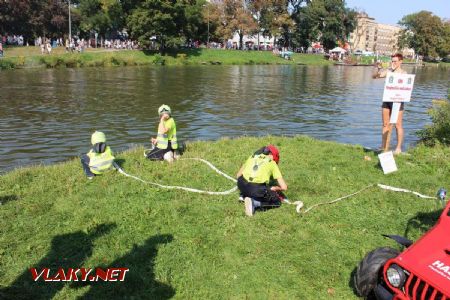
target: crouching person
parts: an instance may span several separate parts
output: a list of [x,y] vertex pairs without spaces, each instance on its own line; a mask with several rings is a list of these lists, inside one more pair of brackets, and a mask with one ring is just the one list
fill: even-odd
[[88,153],[81,156],[81,162],[84,171],[88,179],[93,179],[94,176],[99,175],[106,171],[116,167],[116,164],[114,162],[114,157],[110,148],[106,143],[106,137],[103,132],[95,131],[91,137],[91,143],[93,147]]
[[154,147],[150,152],[146,154],[146,157],[151,160],[165,160],[169,162],[173,162],[173,160],[178,158],[178,145],[175,121],[171,115],[172,113],[170,107],[167,105],[163,105],[159,107],[158,111],[160,119],[158,126],[157,134],[157,138],[151,138],[151,142]]
[[[283,199],[285,198],[281,191],[287,191],[287,186],[278,167],[279,157],[279,151],[274,145],[268,145],[255,152],[241,167],[237,174],[237,184],[245,203],[245,212],[247,216],[252,216],[256,209],[263,209],[279,207]],[[271,179],[275,180],[277,185],[270,186]]]

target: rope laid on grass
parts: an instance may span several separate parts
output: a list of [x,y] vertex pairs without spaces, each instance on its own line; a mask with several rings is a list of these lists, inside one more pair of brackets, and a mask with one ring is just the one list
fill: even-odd
[[[310,207],[303,212],[303,214],[305,214],[311,210],[319,206],[330,204],[332,204],[350,197],[360,193],[370,188],[375,186],[375,185],[376,184],[372,184],[365,187],[358,191],[353,193],[336,199],[328,202],[324,202],[318,203]],[[430,199],[435,199],[435,197],[433,197],[421,194],[417,192],[411,191],[406,189],[389,186],[387,185],[377,184],[376,186],[377,186],[382,189],[398,192],[405,192],[412,193],[417,196],[421,198]]]
[[[119,165],[115,164],[116,169],[122,174],[127,177],[129,177],[141,182],[159,187],[160,188],[171,189],[175,189],[182,190],[190,192],[206,194],[211,195],[227,195],[236,191],[238,186],[233,187],[233,188],[226,191],[219,192],[209,191],[192,188],[180,186],[174,186],[164,185],[157,183],[144,180],[136,176],[126,173]],[[208,166],[219,174],[232,181],[237,183],[236,179],[226,174],[218,169],[212,164],[204,159],[198,158],[183,158],[179,160],[197,160],[202,162],[208,165]]]
[[319,206],[336,203],[337,202],[355,195],[360,193],[365,190],[374,186],[374,184],[371,184],[358,191],[353,193],[346,196],[341,197],[331,201],[327,202],[318,203],[310,207],[303,212],[305,214],[311,210]]
[[379,187],[383,189],[399,192],[403,192],[412,193],[417,196],[421,198],[430,199],[434,199],[437,197],[433,197],[421,194],[417,192],[412,191],[405,189],[388,186],[386,185],[378,184],[378,188]]
[[208,161],[204,159],[198,158],[182,158],[179,160],[197,160],[202,162],[208,165],[208,166],[219,174],[227,178],[236,183],[237,181],[236,179],[230,176],[216,168],[213,164]]

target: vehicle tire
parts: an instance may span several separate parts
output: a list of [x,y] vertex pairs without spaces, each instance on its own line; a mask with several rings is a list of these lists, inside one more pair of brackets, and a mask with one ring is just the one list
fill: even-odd
[[376,286],[379,281],[384,264],[390,259],[398,256],[399,252],[398,250],[386,247],[378,248],[368,253],[359,264],[356,271],[354,278],[354,285],[358,295],[359,296],[369,298]]

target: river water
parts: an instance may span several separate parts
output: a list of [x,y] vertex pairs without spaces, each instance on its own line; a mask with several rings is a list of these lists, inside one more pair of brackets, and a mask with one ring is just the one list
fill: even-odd
[[[320,67],[302,66],[190,66],[186,67],[147,67],[17,70],[0,72],[0,173],[24,165],[59,162],[89,151],[91,133],[95,130],[101,130],[106,133],[113,150],[117,151],[124,150],[137,144],[148,144],[149,138],[155,134],[158,120],[157,109],[163,103],[171,106],[177,124],[178,134],[183,140],[214,140],[222,137],[305,134],[321,139],[378,148],[380,143],[381,103],[384,81],[371,79],[372,68],[336,66]],[[405,66],[407,72],[417,74],[411,103],[407,104],[404,119],[406,149],[418,142],[415,132],[431,121],[426,112],[431,106],[432,99],[446,97],[449,84],[449,70],[433,68],[418,68]]]

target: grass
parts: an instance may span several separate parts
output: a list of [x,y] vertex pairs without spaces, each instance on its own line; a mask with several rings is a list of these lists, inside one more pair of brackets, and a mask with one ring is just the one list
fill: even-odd
[[220,64],[226,65],[247,64],[292,64],[325,65],[331,64],[320,55],[302,54],[294,53],[292,60],[286,60],[280,57],[274,55],[269,51],[246,51],[205,49],[185,50],[167,53],[163,55],[155,52],[145,51],[123,50],[119,51],[99,49],[88,49],[83,53],[65,53],[64,48],[56,48],[51,55],[41,55],[38,47],[14,47],[12,48],[5,48],[4,58],[0,59],[0,69],[8,69],[38,67],[56,68],[57,67],[93,67],[116,66],[151,65],[166,65],[170,66],[187,65]]
[[[237,202],[238,192],[225,196],[212,196],[154,188],[112,171],[89,182],[83,174],[78,159],[59,164],[18,169],[0,177],[0,267],[0,297],[43,299],[73,299],[80,297],[87,299],[164,299],[172,297],[177,299],[356,299],[350,277],[361,258],[369,251],[380,246],[399,248],[395,243],[382,237],[381,233],[406,235],[409,239],[416,239],[435,223],[441,208],[436,201],[420,199],[411,194],[391,192],[374,187],[362,193],[333,205],[322,206],[303,216],[297,214],[293,206],[284,205],[280,208],[258,213],[251,218],[245,216],[243,205]],[[448,148],[426,148],[422,146],[411,150],[410,154],[395,158],[400,171],[383,176],[376,155],[360,147],[316,140],[303,136],[289,138],[268,136],[260,138],[225,139],[214,142],[191,142],[184,157],[204,157],[229,175],[234,175],[243,161],[256,149],[270,142],[281,149],[280,167],[289,187],[287,194],[291,200],[303,200],[306,207],[352,193],[370,184],[380,183],[409,189],[433,196],[438,188],[447,184],[450,167]],[[160,162],[149,162],[142,156],[142,147],[115,155],[119,162],[128,173],[162,184],[186,186],[217,191],[230,189],[234,184],[198,162],[183,160],[170,165]],[[100,283],[92,286],[54,283],[31,283],[28,267],[67,268],[109,266],[131,268],[123,283]]]

